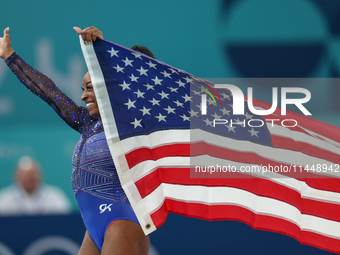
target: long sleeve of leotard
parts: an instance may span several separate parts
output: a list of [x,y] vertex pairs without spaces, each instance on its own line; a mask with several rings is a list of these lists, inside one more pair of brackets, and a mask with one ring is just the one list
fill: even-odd
[[10,57],[6,59],[6,63],[21,82],[31,91],[38,96],[52,107],[61,118],[71,127],[77,131],[81,133],[81,129],[88,116],[88,110],[84,107],[79,106],[61,91],[52,80],[45,75],[40,72],[32,67],[28,64],[17,54],[13,53]]

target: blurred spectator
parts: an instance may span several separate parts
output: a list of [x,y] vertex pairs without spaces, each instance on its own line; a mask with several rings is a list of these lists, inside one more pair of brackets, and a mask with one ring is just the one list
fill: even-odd
[[40,167],[38,163],[30,157],[24,155],[18,162],[15,173],[15,179],[16,183],[8,187],[6,187],[0,191],[0,215],[4,216],[15,215],[32,215],[55,214],[63,214],[71,212],[71,205],[68,199],[62,190],[56,187],[44,184],[42,182]]

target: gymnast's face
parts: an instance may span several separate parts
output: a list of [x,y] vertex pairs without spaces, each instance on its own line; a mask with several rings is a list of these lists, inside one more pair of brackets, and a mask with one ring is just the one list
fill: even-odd
[[82,86],[83,93],[81,97],[81,100],[85,102],[88,109],[91,116],[96,116],[100,117],[99,109],[97,103],[95,94],[93,88],[90,75],[89,72],[87,72],[84,77],[83,82],[83,88]]

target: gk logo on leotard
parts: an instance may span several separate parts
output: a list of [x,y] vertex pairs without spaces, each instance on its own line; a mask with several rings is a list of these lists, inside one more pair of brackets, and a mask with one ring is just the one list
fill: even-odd
[[112,204],[101,204],[99,207],[100,213],[102,213],[106,211],[108,209],[110,212],[111,210],[111,208]]

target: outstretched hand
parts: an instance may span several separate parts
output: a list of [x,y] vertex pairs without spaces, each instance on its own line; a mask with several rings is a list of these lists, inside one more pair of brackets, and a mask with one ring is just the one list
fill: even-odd
[[0,37],[0,57],[4,59],[5,61],[14,51],[11,47],[11,40],[9,34],[9,27],[5,28],[3,34],[4,34],[3,37]]
[[73,29],[79,34],[77,35],[81,35],[85,43],[92,43],[98,38],[103,39],[103,36],[102,32],[93,26],[91,27],[89,27],[82,30],[78,27],[73,27]]

